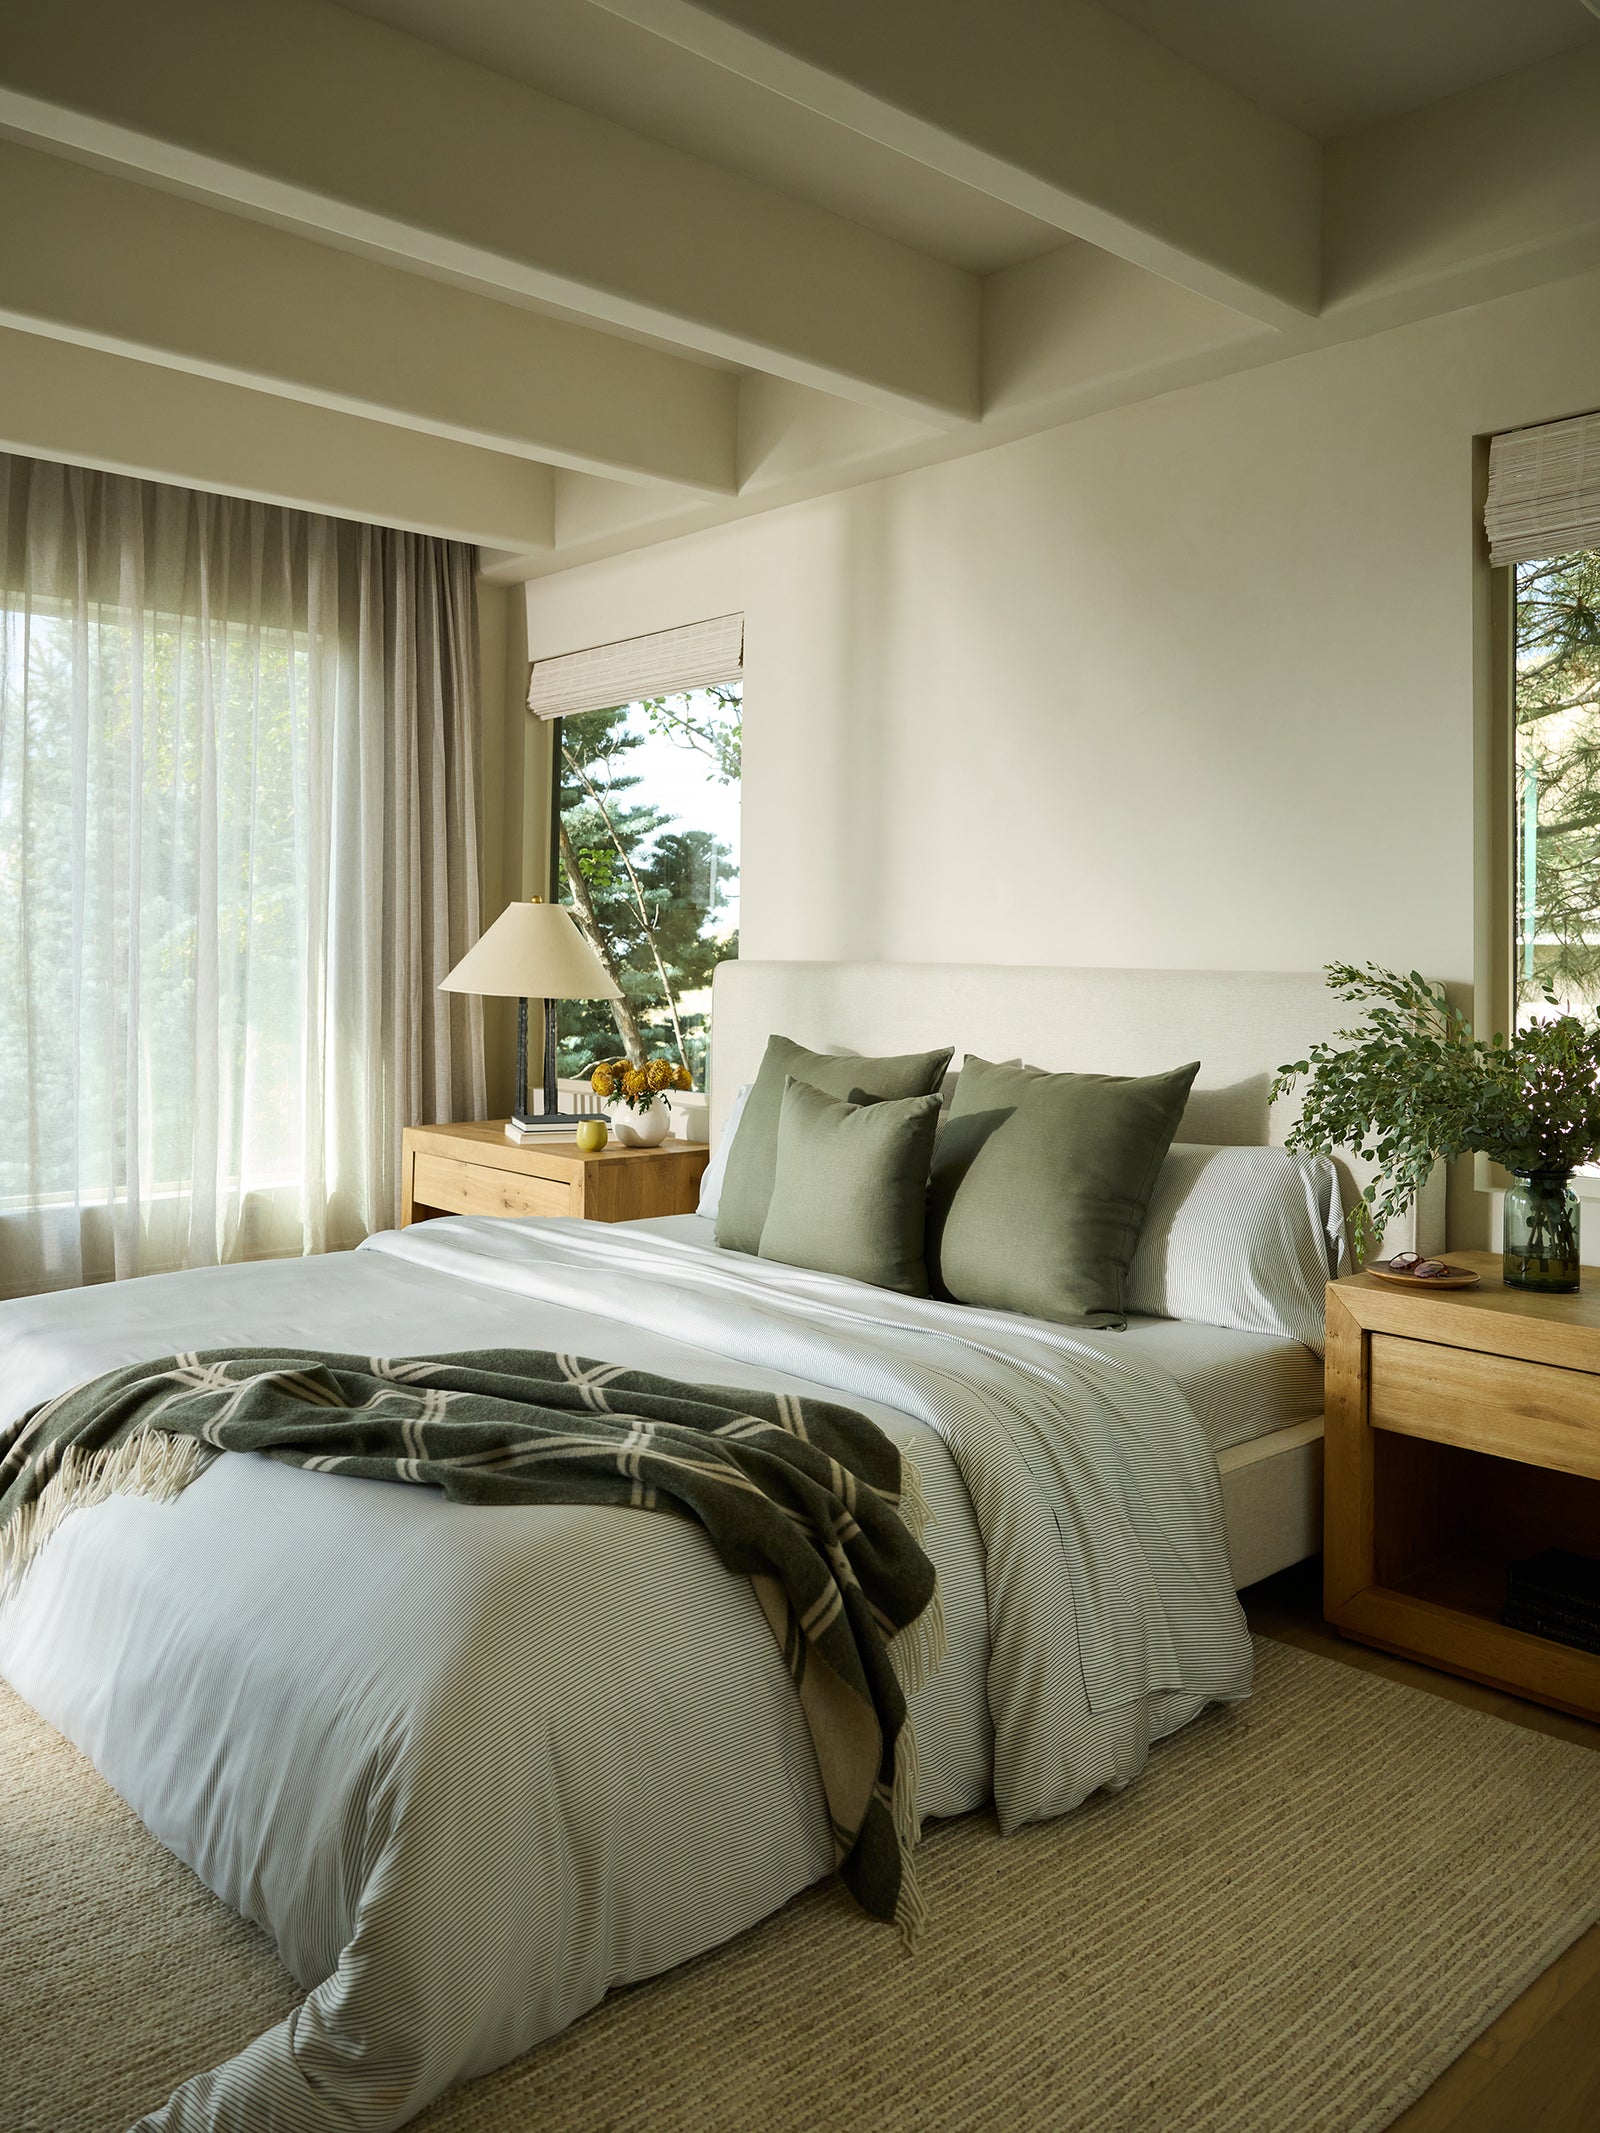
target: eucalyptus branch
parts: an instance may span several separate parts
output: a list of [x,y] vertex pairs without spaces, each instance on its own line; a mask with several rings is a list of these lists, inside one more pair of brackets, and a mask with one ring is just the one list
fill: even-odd
[[1271,1093],[1275,1101],[1304,1083],[1301,1115],[1287,1137],[1289,1146],[1321,1153],[1348,1152],[1375,1169],[1350,1225],[1358,1257],[1367,1257],[1386,1225],[1411,1205],[1437,1163],[1481,1151],[1514,1172],[1566,1173],[1600,1152],[1600,1017],[1554,1016],[1507,1039],[1475,1036],[1468,1019],[1417,972],[1398,974],[1374,965],[1326,965],[1329,985],[1339,997],[1366,1005],[1366,1021],[1278,1070]]

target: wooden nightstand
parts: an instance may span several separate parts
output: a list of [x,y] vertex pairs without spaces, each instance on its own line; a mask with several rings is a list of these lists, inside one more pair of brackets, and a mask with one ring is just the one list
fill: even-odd
[[571,1140],[512,1142],[505,1134],[503,1121],[410,1127],[403,1132],[401,1226],[432,1215],[571,1216],[610,1222],[695,1212],[701,1175],[709,1158],[709,1147],[669,1139],[653,1149],[628,1149],[613,1141],[599,1154],[586,1154]]
[[1583,1290],[1556,1298],[1504,1287],[1499,1255],[1456,1252],[1450,1259],[1482,1273],[1481,1288],[1428,1294],[1357,1275],[1329,1285],[1327,1309],[1324,1612],[1345,1635],[1591,1719],[1600,1719],[1600,1656],[1501,1625],[1507,1564],[1552,1546],[1600,1558],[1600,1270],[1585,1269]]

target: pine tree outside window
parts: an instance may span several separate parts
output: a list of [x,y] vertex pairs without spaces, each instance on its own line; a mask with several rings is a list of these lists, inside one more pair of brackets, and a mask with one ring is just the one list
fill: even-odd
[[1552,1012],[1547,995],[1554,994],[1562,1008],[1581,1012],[1600,1005],[1600,549],[1515,565],[1513,936],[1515,1021],[1519,1028]]
[[736,681],[552,720],[556,793],[552,894],[569,905],[623,994],[619,1001],[566,1001],[561,1012],[559,1066],[562,1077],[583,1077],[599,1059],[663,1055],[687,1068],[698,1091],[707,1087],[712,969],[738,952],[742,691]]

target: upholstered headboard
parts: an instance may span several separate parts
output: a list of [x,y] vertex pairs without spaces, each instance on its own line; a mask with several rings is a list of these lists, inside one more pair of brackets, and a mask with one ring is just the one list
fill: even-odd
[[[715,972],[712,1027],[711,1130],[715,1142],[739,1086],[755,1077],[769,1034],[780,1032],[814,1049],[886,1053],[954,1044],[956,1066],[968,1050],[993,1059],[1017,1057],[1047,1070],[1143,1075],[1198,1057],[1202,1064],[1178,1133],[1180,1139],[1237,1145],[1281,1144],[1296,1114],[1293,1103],[1268,1104],[1273,1072],[1349,1022],[1351,1010],[1330,995],[1321,973],[1212,972],[884,963],[768,962],[742,960],[722,963]],[[1389,1249],[1443,1249],[1444,1181],[1441,1169],[1421,1197],[1415,1217],[1386,1239]],[[1353,1160],[1345,1166],[1359,1185],[1367,1173]]]

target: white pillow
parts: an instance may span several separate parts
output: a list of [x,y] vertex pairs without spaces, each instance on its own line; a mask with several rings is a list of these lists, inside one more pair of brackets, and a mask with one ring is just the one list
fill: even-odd
[[1332,1159],[1273,1148],[1173,1143],[1161,1167],[1129,1274],[1125,1305],[1130,1313],[1192,1320],[1232,1329],[1287,1336],[1321,1353],[1325,1343],[1325,1282],[1343,1270],[1346,1246],[1339,1178]]
[[702,1217],[715,1218],[732,1141],[739,1124],[752,1084],[740,1086],[714,1152],[702,1175],[697,1212]]

